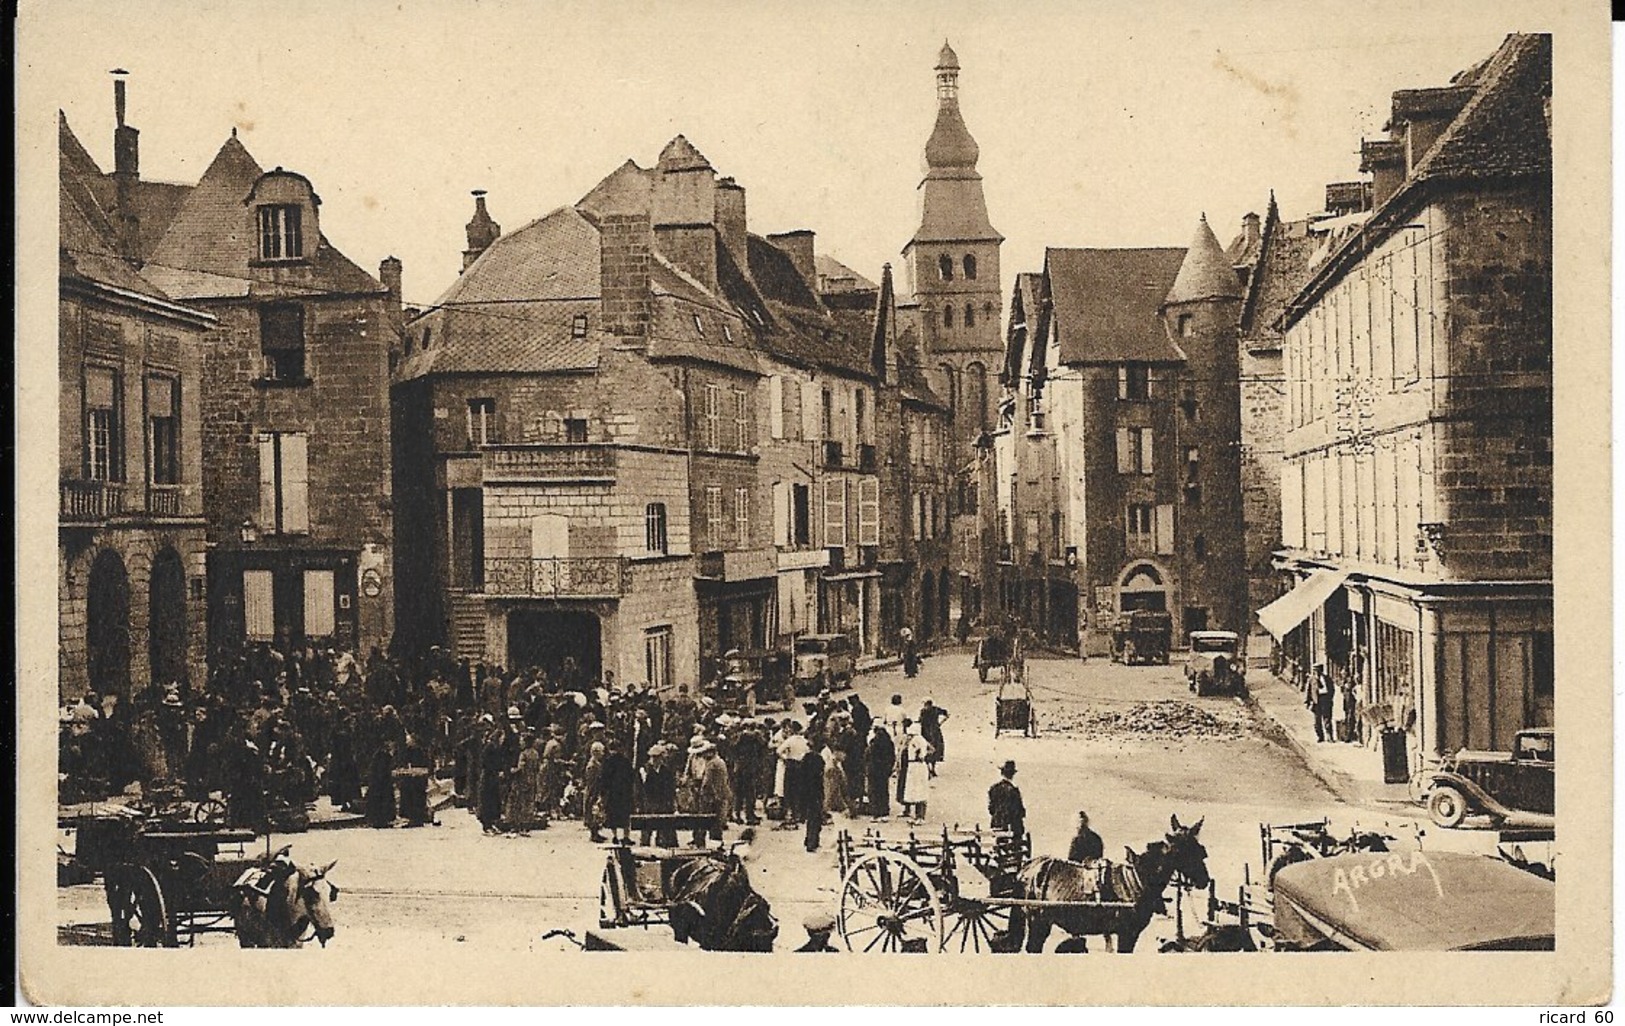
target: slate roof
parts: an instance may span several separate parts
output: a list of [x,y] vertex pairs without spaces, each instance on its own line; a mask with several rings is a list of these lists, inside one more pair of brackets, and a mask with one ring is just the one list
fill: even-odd
[[815,272],[822,278],[838,280],[851,279],[856,289],[867,291],[877,290],[879,286],[843,263],[825,254],[819,253],[815,255]]
[[1234,267],[1220,246],[1204,215],[1196,228],[1193,239],[1165,301],[1169,304],[1193,302],[1215,299],[1239,299],[1243,297],[1241,284]]
[[1451,85],[1473,85],[1477,91],[1419,162],[1410,177],[1420,180],[1443,177],[1482,178],[1550,173],[1552,162],[1548,107],[1552,84],[1552,40],[1550,34],[1513,34],[1488,61],[1457,76]]
[[1016,387],[1019,381],[1040,358],[1038,350],[1042,348],[1036,341],[1042,303],[1043,274],[1032,272],[1019,272],[1012,293],[1005,357],[1000,376],[1000,382],[1007,387]]
[[386,291],[378,281],[334,248],[324,236],[318,236],[316,249],[307,263],[261,267],[250,266],[255,246],[253,217],[244,202],[264,171],[234,134],[224,143],[196,186],[191,188],[144,265],[150,277],[177,298],[241,297],[256,292],[373,294]]
[[904,400],[947,412],[948,406],[933,390],[923,368],[923,358],[916,331],[911,325],[899,334],[897,344],[899,358],[898,381],[900,393]]
[[1186,357],[1169,336],[1159,312],[1187,252],[1181,248],[1104,249],[1050,249],[1046,250],[1046,285],[1052,303],[1062,363],[1182,362]]
[[1272,206],[1271,217],[1265,221],[1260,259],[1253,271],[1240,327],[1241,338],[1251,347],[1253,342],[1271,342],[1278,345],[1282,336],[1275,326],[1286,306],[1308,280],[1311,272],[1310,259],[1320,242],[1308,220],[1281,221]]
[[[395,372],[397,380],[408,380],[428,374],[477,374],[588,371],[597,368],[604,338],[601,322],[598,231],[578,211],[565,206],[496,240],[432,305],[429,312],[406,327],[406,354]],[[576,315],[587,315],[587,338],[572,338]]]

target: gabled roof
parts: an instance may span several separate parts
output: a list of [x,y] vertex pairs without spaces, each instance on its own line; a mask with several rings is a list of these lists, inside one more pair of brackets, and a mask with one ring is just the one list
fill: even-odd
[[1552,81],[1552,40],[1549,34],[1511,34],[1488,61],[1457,76],[1453,85],[1473,85],[1477,91],[1412,171],[1412,177],[1421,180],[1442,177],[1475,178],[1550,173],[1552,162],[1548,110]]
[[1257,256],[1251,268],[1239,329],[1243,342],[1251,348],[1268,348],[1269,344],[1279,345],[1281,335],[1274,325],[1286,305],[1302,287],[1311,273],[1310,260],[1320,241],[1308,220],[1281,221],[1273,196],[1261,229]]
[[250,262],[255,250],[254,223],[244,204],[264,171],[234,134],[225,142],[196,186],[191,188],[146,262],[152,278],[179,299],[248,296],[256,283],[293,292],[366,294],[386,292],[382,285],[319,236],[308,264],[255,268]]
[[1169,336],[1159,312],[1187,251],[1177,248],[1108,249],[1050,249],[1046,250],[1045,272],[1062,364],[1140,362],[1182,362],[1186,357]]
[[815,255],[815,271],[820,277],[835,280],[851,280],[857,290],[877,290],[879,286],[843,263],[825,254],[820,253]]
[[911,325],[899,334],[897,342],[899,365],[899,385],[901,396],[904,400],[942,411],[948,411],[948,406],[933,390],[923,369],[921,349],[915,329]]
[[1042,303],[1041,299],[1043,275],[1035,272],[1019,272],[1012,291],[1005,357],[1000,376],[1001,385],[1015,389],[1031,364],[1038,361],[1037,327]]

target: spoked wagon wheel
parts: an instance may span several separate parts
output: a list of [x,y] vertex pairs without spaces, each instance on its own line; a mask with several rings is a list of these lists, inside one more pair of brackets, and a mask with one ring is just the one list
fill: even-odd
[[624,925],[627,905],[627,900],[622,877],[612,852],[601,879],[599,924],[602,929]]
[[215,798],[209,798],[197,803],[193,810],[192,821],[199,824],[226,825],[228,807],[223,799]]
[[106,886],[113,940],[116,945],[151,947],[175,945],[174,929],[159,882],[150,869],[139,866],[121,866],[109,872]]
[[943,950],[958,953],[1010,951],[1011,911],[1009,905],[992,905],[973,899],[960,898],[951,903],[947,911]]
[[912,859],[894,852],[878,851],[868,853],[853,864],[844,877],[840,905],[839,930],[849,950],[867,952],[939,951],[943,949],[943,916],[938,894],[923,869]]

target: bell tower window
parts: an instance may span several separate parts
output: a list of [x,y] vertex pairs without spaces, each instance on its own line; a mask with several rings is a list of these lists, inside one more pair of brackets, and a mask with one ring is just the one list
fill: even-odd
[[977,262],[975,256],[970,254],[966,254],[963,259],[964,277],[967,280],[977,280]]
[[943,326],[946,328],[952,328],[954,325],[954,308],[950,305],[944,307],[943,314]]
[[954,277],[954,264],[952,258],[946,254],[939,257],[939,276],[942,281],[952,281]]

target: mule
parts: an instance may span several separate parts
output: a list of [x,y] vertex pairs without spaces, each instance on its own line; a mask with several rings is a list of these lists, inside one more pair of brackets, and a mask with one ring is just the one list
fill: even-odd
[[1070,936],[1058,950],[1085,950],[1086,937],[1099,934],[1115,941],[1116,951],[1130,953],[1153,916],[1166,913],[1164,890],[1176,879],[1184,885],[1200,888],[1208,886],[1207,852],[1198,839],[1203,820],[1185,828],[1174,815],[1165,839],[1147,844],[1142,854],[1126,848],[1125,862],[1088,866],[1044,856],[1028,862],[1017,875],[1018,895],[1034,902],[1074,902],[1095,900],[1112,903],[1098,907],[1046,907],[1042,904],[1013,907],[1010,930],[1013,943],[1025,933],[1025,950],[1029,953],[1042,953],[1052,928],[1058,927]]
[[769,903],[752,888],[743,861],[733,854],[719,854],[688,858],[671,871],[666,891],[669,902],[669,919],[675,939],[682,943],[694,940],[704,951],[772,952],[779,926],[772,915]]
[[329,905],[338,899],[338,888],[326,878],[337,861],[315,869],[300,867],[287,858],[285,849],[266,863],[244,874],[234,886],[232,915],[239,946],[245,948],[297,948],[312,937],[324,947],[335,934],[335,926]]

